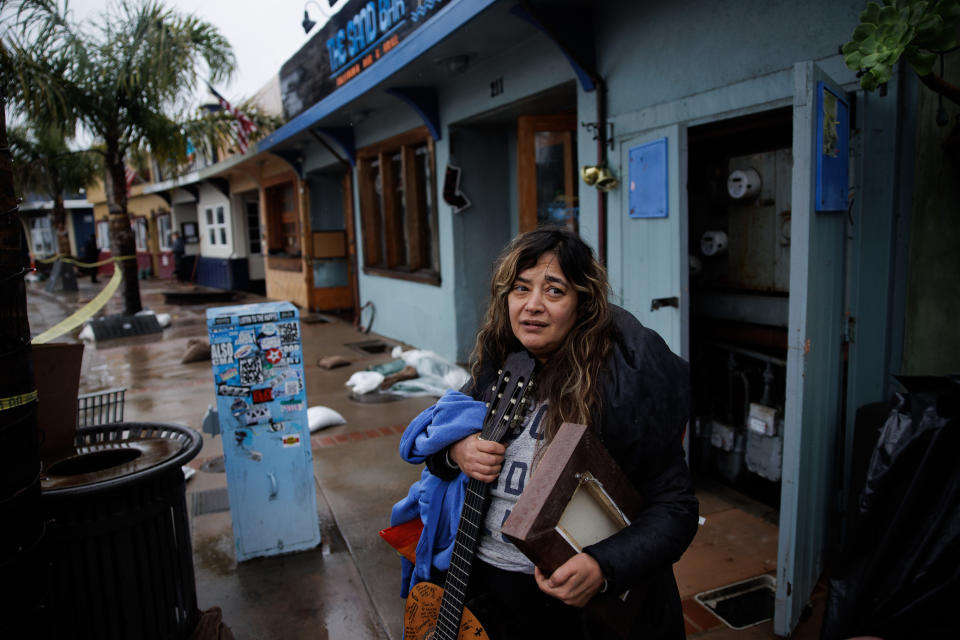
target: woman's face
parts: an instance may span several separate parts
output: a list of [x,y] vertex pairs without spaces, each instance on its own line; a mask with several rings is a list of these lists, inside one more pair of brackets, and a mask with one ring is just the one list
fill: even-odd
[[558,264],[554,253],[543,253],[535,265],[519,273],[507,297],[509,314],[512,331],[521,344],[542,363],[558,349],[576,321],[577,293],[570,284]]

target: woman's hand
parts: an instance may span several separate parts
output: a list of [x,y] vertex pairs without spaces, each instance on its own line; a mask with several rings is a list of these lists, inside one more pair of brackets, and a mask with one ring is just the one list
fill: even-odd
[[453,444],[449,449],[450,459],[469,477],[488,483],[493,482],[497,478],[500,471],[505,452],[505,446],[494,441],[480,439],[479,434],[472,434]]
[[541,591],[571,606],[582,607],[603,587],[604,579],[600,567],[594,558],[588,554],[581,552],[571,558],[558,568],[548,577],[543,574],[539,568],[535,568],[535,578]]

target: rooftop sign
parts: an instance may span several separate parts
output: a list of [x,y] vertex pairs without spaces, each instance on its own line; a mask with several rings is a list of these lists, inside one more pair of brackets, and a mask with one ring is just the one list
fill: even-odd
[[376,65],[377,61],[418,28],[443,6],[451,4],[457,0],[348,0],[317,34],[281,67],[280,79],[284,113],[289,120]]

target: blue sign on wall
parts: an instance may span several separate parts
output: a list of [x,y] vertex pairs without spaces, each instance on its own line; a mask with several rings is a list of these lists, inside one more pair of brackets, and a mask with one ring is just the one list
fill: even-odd
[[639,146],[633,147],[629,150],[629,217],[634,218],[660,218],[668,216],[667,138],[664,137]]
[[822,80],[818,85],[817,126],[816,211],[845,211],[848,207],[849,135],[849,108],[847,102],[831,90]]

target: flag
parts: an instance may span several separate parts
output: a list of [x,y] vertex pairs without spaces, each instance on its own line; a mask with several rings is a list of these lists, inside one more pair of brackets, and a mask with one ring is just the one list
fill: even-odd
[[248,148],[250,135],[257,129],[252,120],[245,114],[235,107],[231,106],[228,100],[215,90],[210,83],[207,83],[209,90],[217,99],[220,105],[224,110],[233,115],[236,120],[233,127],[238,148],[241,154],[246,153]]
[[130,189],[133,183],[137,176],[137,172],[130,166],[125,164],[125,178],[127,195],[130,196]]

